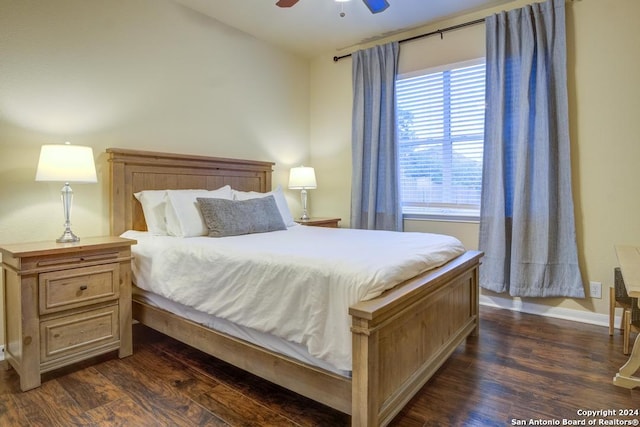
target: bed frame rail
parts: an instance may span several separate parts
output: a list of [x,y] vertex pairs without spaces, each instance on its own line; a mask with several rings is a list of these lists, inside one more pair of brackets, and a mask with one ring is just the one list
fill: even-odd
[[239,368],[345,413],[351,414],[351,382],[349,378],[328,372],[283,356],[237,338],[212,330],[201,325],[145,303],[134,299],[133,304],[133,318],[147,326]]

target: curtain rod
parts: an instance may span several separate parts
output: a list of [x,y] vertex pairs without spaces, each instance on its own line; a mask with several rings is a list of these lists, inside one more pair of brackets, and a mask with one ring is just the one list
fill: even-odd
[[[397,41],[400,43],[411,41],[422,38],[438,34],[443,38],[443,33],[446,32],[481,23],[485,22],[485,18],[482,18],[475,20],[452,26],[441,29],[436,30],[428,33],[418,35]],[[352,56],[352,53],[339,56],[334,56],[333,59],[335,63],[341,59],[346,58]],[[566,0],[566,2],[572,3],[575,1],[582,1],[580,0]]]
[[[477,24],[482,23],[486,20],[483,18],[476,20],[436,30],[431,32],[418,35],[397,41],[400,43],[411,41],[422,38],[430,36],[439,34],[443,39],[443,33],[450,31]],[[341,56],[334,56],[333,59],[335,63],[341,59],[346,58],[352,56],[352,54],[346,54]]]

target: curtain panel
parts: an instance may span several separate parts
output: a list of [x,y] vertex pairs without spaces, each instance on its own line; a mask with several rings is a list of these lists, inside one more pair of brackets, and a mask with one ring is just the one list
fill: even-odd
[[352,164],[353,168],[352,183],[351,224],[352,228],[402,231],[402,218],[399,203],[399,185],[397,159],[395,99],[395,84],[399,51],[399,43],[393,42],[355,52],[352,56],[353,101],[352,130]]
[[486,17],[487,56],[486,61],[486,101],[484,163],[479,247],[485,254],[480,272],[481,287],[497,292],[509,292],[512,296],[531,297],[547,297],[560,296],[584,298],[584,287],[578,263],[571,181],[571,170],[566,73],[566,49],[564,0],[548,1]]

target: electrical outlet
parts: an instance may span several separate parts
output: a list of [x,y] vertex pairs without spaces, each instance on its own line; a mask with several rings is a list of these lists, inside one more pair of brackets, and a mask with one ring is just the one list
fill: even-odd
[[590,296],[593,298],[601,299],[602,297],[602,283],[598,282],[590,282]]
[[522,299],[518,298],[512,300],[512,304],[514,311],[522,311],[523,307],[523,303]]

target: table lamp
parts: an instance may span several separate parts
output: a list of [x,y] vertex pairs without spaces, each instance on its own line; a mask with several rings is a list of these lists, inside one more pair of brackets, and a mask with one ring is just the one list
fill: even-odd
[[299,167],[295,167],[290,170],[289,185],[289,189],[301,189],[301,198],[303,211],[300,220],[306,220],[310,219],[307,212],[307,189],[316,189],[317,186],[314,168],[301,166]]
[[73,197],[73,192],[69,184],[70,182],[83,183],[93,183],[97,182],[96,172],[92,148],[85,146],[76,146],[67,142],[63,145],[42,145],[35,180],[40,181],[56,181],[65,182],[61,192],[65,221],[63,235],[55,241],[61,243],[76,242],[80,240],[71,230],[70,216]]

